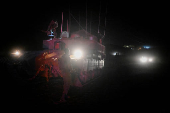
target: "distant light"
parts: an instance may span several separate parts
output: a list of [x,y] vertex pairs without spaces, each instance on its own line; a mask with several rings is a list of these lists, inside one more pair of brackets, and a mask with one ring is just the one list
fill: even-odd
[[138,50],[141,50],[143,48],[139,47]]
[[116,51],[115,53],[112,54],[115,55],[116,55]]
[[143,46],[145,49],[149,49],[151,47],[149,46]]
[[114,52],[111,54],[115,56],[118,55],[120,54],[117,52]]
[[122,47],[127,48],[132,47],[129,45],[125,45]]

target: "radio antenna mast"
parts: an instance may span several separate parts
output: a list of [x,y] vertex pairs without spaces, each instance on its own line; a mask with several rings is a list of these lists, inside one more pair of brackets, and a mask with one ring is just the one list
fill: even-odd
[[100,23],[100,19],[101,7],[101,2],[100,0],[100,4],[99,15],[99,20],[98,29],[98,33],[100,33],[99,29]]
[[107,2],[106,4],[106,8],[105,19],[105,23],[104,36],[106,35],[105,31],[106,33],[106,22],[107,10]]
[[70,3],[69,5],[69,26],[68,31],[70,35],[71,33],[71,14],[70,7]]
[[87,0],[86,1],[86,33],[87,31]]

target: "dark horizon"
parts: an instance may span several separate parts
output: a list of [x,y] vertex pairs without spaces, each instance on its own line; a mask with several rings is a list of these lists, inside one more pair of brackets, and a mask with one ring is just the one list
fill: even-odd
[[[103,35],[105,27],[105,16],[106,18],[106,35],[103,41],[105,45],[113,44],[117,45],[128,44],[142,44],[161,45],[159,46],[168,44],[166,38],[164,29],[166,24],[166,7],[160,9],[160,6],[164,6],[160,3],[155,3],[154,6],[152,2],[142,3],[123,3],[125,4],[107,1],[101,1],[100,26],[100,33]],[[43,4],[25,4],[16,5],[13,9],[8,12],[7,20],[10,25],[10,30],[8,34],[11,34],[6,38],[2,39],[4,43],[1,45],[4,51],[6,48],[10,48],[18,46],[23,46],[26,48],[41,48],[42,40],[50,38],[46,34],[41,31],[46,30],[51,20],[59,21],[58,22],[59,25],[57,29],[60,33],[61,15],[63,11],[64,15],[64,23],[63,30],[66,30],[66,22],[69,17],[69,5],[70,7],[70,11],[73,16],[71,16],[71,32],[79,30],[79,26],[75,20],[79,21],[80,16],[80,23],[83,28],[86,29],[86,1],[83,3],[78,3],[75,1],[68,3],[61,2],[59,3],[51,3],[51,5]],[[92,34],[96,35],[97,34],[99,19],[100,1],[91,3],[87,0],[87,31],[90,32],[90,20],[91,22],[91,30]],[[106,11],[106,5],[107,7],[107,14]]]

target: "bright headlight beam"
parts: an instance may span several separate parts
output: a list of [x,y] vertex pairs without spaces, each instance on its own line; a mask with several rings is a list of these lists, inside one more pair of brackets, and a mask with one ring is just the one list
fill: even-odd
[[21,52],[18,50],[14,51],[16,52],[10,53],[13,54],[15,56],[21,56]]
[[80,50],[75,50],[74,52],[74,56],[78,59],[80,59],[82,56],[82,51]]
[[154,60],[151,58],[149,58],[148,61],[151,62]]
[[148,58],[148,57],[143,56],[139,59],[140,61],[140,62],[144,63],[149,62],[153,62],[153,58],[152,57]]
[[15,53],[11,53],[18,56],[19,54],[20,56],[20,52],[18,51],[13,52]]
[[147,62],[147,57],[144,57],[140,58],[140,61],[143,62]]
[[15,55],[19,55],[20,53],[21,52],[17,51],[16,50]]

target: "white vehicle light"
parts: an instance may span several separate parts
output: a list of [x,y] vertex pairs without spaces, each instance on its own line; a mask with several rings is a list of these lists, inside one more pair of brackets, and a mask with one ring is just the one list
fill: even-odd
[[142,56],[139,60],[140,60],[140,62],[144,63],[153,62],[153,58],[151,57]]
[[11,53],[17,56],[21,55],[20,54],[20,51],[17,50],[13,53]]
[[20,51],[18,50],[14,51],[16,52],[10,53],[17,57],[20,57],[22,55]]
[[76,59],[80,59],[82,56],[82,51],[80,50],[75,50],[74,53],[74,55]]
[[18,55],[21,53],[18,51],[17,51],[13,54]]
[[148,61],[151,62],[154,60],[151,58],[149,58]]
[[140,58],[140,61],[143,62],[147,62],[147,57],[144,57]]

